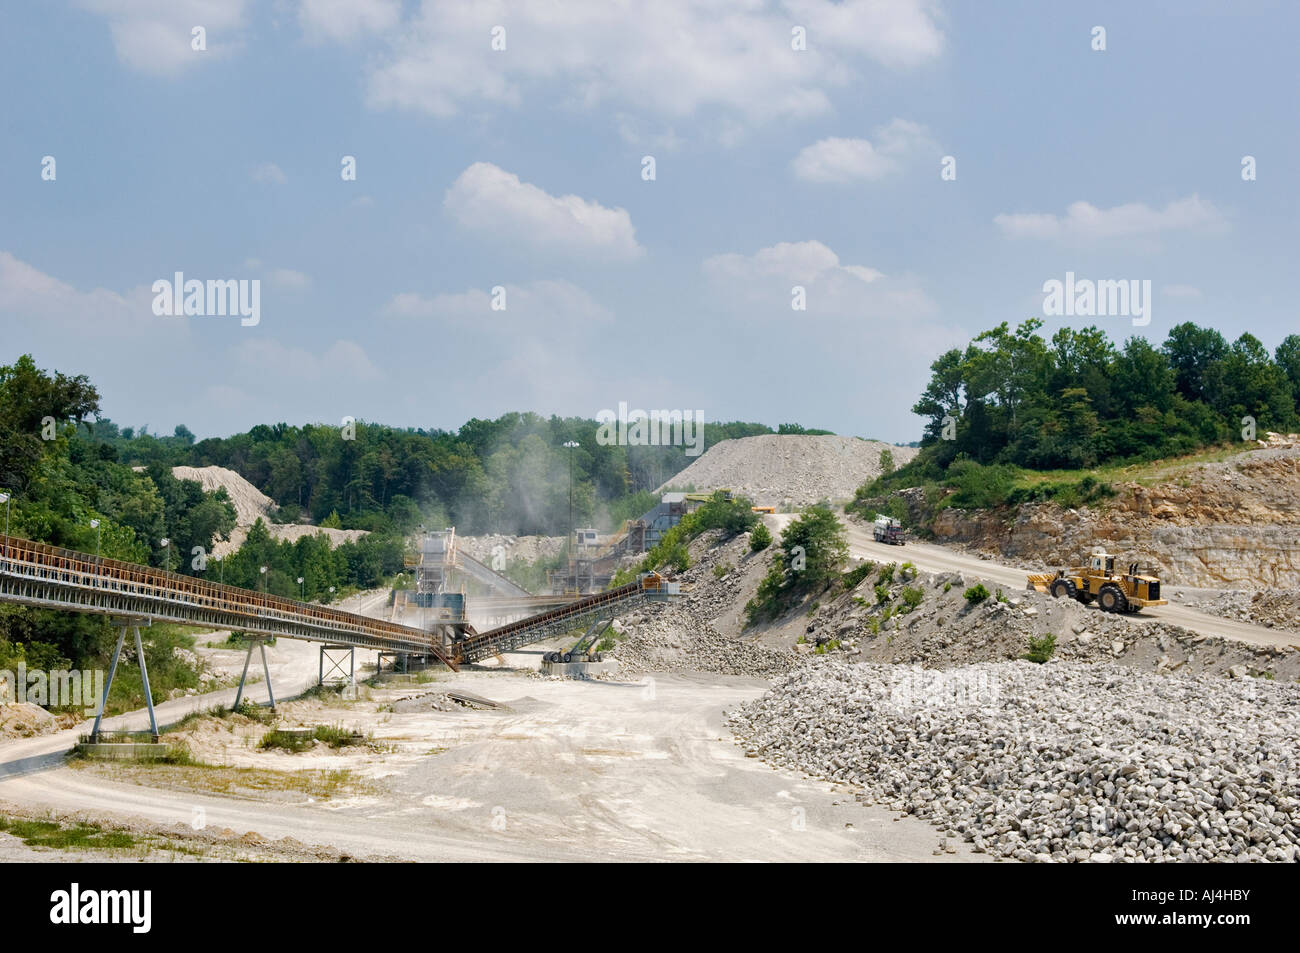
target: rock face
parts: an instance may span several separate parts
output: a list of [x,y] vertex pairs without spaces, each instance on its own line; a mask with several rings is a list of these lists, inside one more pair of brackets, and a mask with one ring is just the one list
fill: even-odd
[[730,724],[746,750],[774,764],[861,788],[862,799],[929,819],[949,836],[973,843],[976,850],[1028,861],[1296,860],[1300,853],[1300,775],[1293,742],[1300,727],[1300,687],[1261,680],[1141,674],[1102,663],[984,663],[940,672],[899,665],[850,664],[827,659],[793,670],[761,698],[731,713]]
[[1103,547],[1126,563],[1133,561],[1158,568],[1165,583],[1200,587],[1218,587],[1261,584],[1282,588],[1300,587],[1300,449],[1282,448],[1250,451],[1228,461],[1193,467],[1176,481],[1119,484],[1117,497],[1098,508],[1065,509],[1053,503],[1025,504],[1012,517],[987,511],[940,510],[931,527],[940,542],[962,543],[1023,563],[1053,567],[1072,565],[1094,548]]

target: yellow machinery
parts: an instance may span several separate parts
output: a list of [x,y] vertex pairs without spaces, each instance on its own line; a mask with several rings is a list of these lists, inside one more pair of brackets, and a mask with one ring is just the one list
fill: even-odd
[[769,505],[759,506],[751,506],[751,511],[760,514],[775,514],[776,510],[774,506],[767,506]]
[[1131,563],[1127,573],[1115,573],[1115,556],[1100,552],[1092,553],[1087,566],[1063,569],[1053,573],[1029,574],[1027,587],[1059,598],[1068,596],[1086,604],[1096,601],[1101,609],[1110,612],[1135,612],[1145,607],[1166,605],[1168,601],[1160,598],[1160,579],[1154,575],[1138,573],[1138,563]]

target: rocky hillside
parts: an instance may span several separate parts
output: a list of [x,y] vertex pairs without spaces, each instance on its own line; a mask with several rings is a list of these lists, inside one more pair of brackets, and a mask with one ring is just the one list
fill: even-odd
[[771,552],[749,553],[746,535],[724,542],[712,531],[691,544],[692,567],[680,576],[685,597],[679,604],[644,606],[619,620],[624,637],[614,652],[626,671],[699,671],[767,677],[789,668],[798,657],[822,654],[864,662],[907,663],[942,669],[965,664],[1023,659],[1032,639],[1056,636],[1055,658],[1068,661],[1113,663],[1143,672],[1217,675],[1221,677],[1255,676],[1294,683],[1300,676],[1300,651],[1251,645],[1191,631],[1150,618],[1111,615],[1075,602],[1021,590],[1003,593],[988,581],[986,600],[969,602],[964,593],[982,580],[957,573],[919,574],[904,562],[893,567],[877,566],[854,588],[832,590],[794,608],[779,620],[746,629],[742,610],[766,571]]
[[987,511],[940,510],[931,526],[938,542],[962,544],[1012,561],[1032,565],[1075,565],[1078,558],[1099,545],[1129,561],[1157,567],[1167,583],[1199,587],[1300,587],[1300,448],[1294,446],[1249,451],[1223,462],[1194,465],[1167,479],[1148,484],[1118,483],[1117,496],[1098,507],[1065,508],[1053,503],[1023,505],[1014,515]]

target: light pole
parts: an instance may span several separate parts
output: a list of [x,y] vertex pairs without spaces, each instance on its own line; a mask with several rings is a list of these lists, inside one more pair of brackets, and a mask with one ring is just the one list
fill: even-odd
[[160,540],[160,544],[164,551],[165,571],[170,571],[169,559],[170,553],[169,546],[170,542],[169,538],[164,537]]
[[305,601],[305,596],[304,577],[300,576],[296,578],[300,586],[300,601]]
[[333,586],[328,587],[328,591],[330,595],[330,602],[332,602],[334,591],[335,593],[335,587]]
[[572,539],[574,526],[573,523],[573,450],[579,446],[579,443],[575,441],[567,441],[562,445],[569,449],[569,527],[570,545],[572,545]]
[[98,518],[90,520],[89,526],[96,530],[96,562],[100,562],[101,538],[101,522]]
[[261,578],[263,594],[266,592],[266,574],[268,570],[268,566],[262,565],[259,570]]
[[224,557],[218,557],[217,561],[218,561],[220,568],[220,583],[224,586]]
[[8,559],[8,545],[10,521],[10,508],[11,494],[3,491],[0,495],[0,501],[4,501],[6,508],[5,533],[5,558]]

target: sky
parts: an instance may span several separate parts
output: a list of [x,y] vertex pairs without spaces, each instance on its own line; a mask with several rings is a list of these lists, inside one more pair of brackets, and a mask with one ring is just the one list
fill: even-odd
[[[1258,337],[1270,350],[1300,326],[1294,305],[1300,164],[1298,5],[1280,2],[955,3],[932,0],[702,0],[525,2],[418,0],[50,0],[0,9],[0,363],[31,352],[39,366],[91,377],[108,418],[163,434],[183,423],[200,437],[228,435],[260,423],[358,420],[441,429],[514,410],[589,417],[616,407],[692,410],[709,420],[783,421],[901,443],[919,438],[923,421],[910,412],[938,354],[997,324],[1043,316],[1045,282],[1077,279],[1150,281],[1149,325],[1125,315],[1045,316],[1045,330],[1090,324],[1159,341],[1182,320]],[[259,281],[258,322],[222,314],[157,315],[155,281]]]

